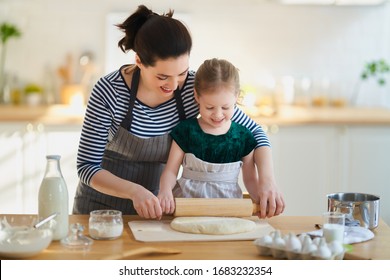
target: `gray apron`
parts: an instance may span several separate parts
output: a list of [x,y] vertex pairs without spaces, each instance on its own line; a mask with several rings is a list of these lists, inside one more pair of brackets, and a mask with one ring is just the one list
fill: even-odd
[[242,198],[243,196],[241,188],[238,183],[238,178],[242,165],[242,161],[220,164],[207,162],[197,158],[193,153],[185,153],[182,165],[183,167],[182,175],[177,182],[173,190],[174,197],[195,198]]
[[[167,160],[171,144],[171,138],[168,133],[163,135],[149,138],[141,138],[129,133],[132,121],[132,115],[138,87],[140,72],[138,68],[134,71],[131,87],[132,93],[130,99],[128,112],[117,131],[112,140],[107,143],[102,160],[102,168],[121,178],[141,185],[156,195],[158,194],[160,177]],[[120,198],[102,193],[85,184],[80,181],[75,196],[73,210],[73,214],[89,214],[91,211],[101,209],[113,209],[120,210],[125,215],[133,215],[137,214],[130,199]],[[180,91],[178,88],[174,94],[180,119],[185,119],[185,115],[181,97]]]

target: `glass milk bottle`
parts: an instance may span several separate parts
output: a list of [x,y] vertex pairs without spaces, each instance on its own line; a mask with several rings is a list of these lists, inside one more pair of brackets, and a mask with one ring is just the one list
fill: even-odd
[[53,240],[59,240],[66,237],[68,233],[69,224],[68,209],[68,192],[66,184],[61,172],[60,165],[60,155],[46,155],[47,163],[45,173],[39,190],[38,201],[38,211],[39,221],[54,213],[57,213],[55,226],[53,232]]

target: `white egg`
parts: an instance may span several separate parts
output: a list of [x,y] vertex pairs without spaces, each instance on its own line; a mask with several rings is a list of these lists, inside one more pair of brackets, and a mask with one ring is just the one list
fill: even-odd
[[303,254],[307,254],[315,252],[317,249],[317,245],[313,243],[310,237],[309,236],[305,236],[303,240],[302,247],[302,252]]
[[320,244],[321,238],[322,237],[316,237],[313,239],[313,243],[318,246]]
[[322,247],[318,247],[316,252],[315,255],[323,259],[330,259],[332,255],[331,251],[330,250],[327,246],[320,246]]
[[297,252],[295,253],[301,252],[302,248],[302,244],[298,237],[295,234],[291,233],[290,233],[286,242],[286,250],[293,252]]
[[272,246],[279,249],[284,249],[285,247],[285,243],[286,243],[284,239],[283,239],[279,230],[277,230],[274,235],[273,240]]
[[322,259],[329,259],[332,257],[332,253],[327,244],[324,238],[320,238],[320,242],[317,249],[313,255],[314,255]]
[[341,242],[337,241],[333,241],[328,244],[328,245],[332,253],[332,254],[337,255],[343,252],[344,251],[343,244]]
[[310,236],[307,235],[309,234],[303,233],[298,236],[298,237],[302,244],[303,244],[305,238]]
[[267,246],[271,246],[273,241],[272,237],[269,235],[264,235],[266,236],[261,236],[263,237],[259,238],[258,242],[260,245]]
[[7,239],[9,235],[7,231],[3,230],[0,230],[0,242],[2,242],[2,241]]

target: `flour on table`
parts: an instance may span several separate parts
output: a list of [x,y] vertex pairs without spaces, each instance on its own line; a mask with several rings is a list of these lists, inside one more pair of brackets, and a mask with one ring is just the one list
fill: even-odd
[[173,219],[170,225],[172,229],[180,232],[200,234],[221,235],[235,234],[239,233],[248,232],[254,230],[256,225],[254,221],[249,220],[241,218],[229,217],[178,217]]

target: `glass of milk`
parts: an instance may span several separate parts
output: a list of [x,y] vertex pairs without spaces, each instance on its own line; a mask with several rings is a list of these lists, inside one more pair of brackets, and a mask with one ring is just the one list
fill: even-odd
[[345,218],[345,214],[344,214],[337,212],[325,212],[323,215],[323,236],[326,240],[327,244],[333,241],[338,241],[343,244],[344,236]]

